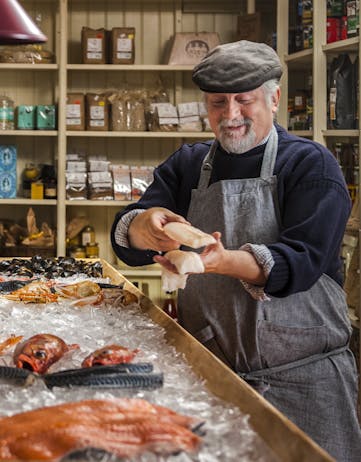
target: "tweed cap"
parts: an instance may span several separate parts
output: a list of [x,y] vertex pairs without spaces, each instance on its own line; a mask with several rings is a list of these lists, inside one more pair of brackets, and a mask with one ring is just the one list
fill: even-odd
[[269,79],[279,79],[282,74],[282,65],[276,52],[269,46],[263,43],[252,42],[243,40],[236,42],[228,43],[218,46],[211,50],[193,70],[192,79],[195,84],[203,91],[213,93],[242,93],[256,89]]

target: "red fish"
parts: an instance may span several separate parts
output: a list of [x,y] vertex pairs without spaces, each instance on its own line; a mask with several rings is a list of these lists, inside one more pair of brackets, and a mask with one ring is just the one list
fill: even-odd
[[80,346],[76,344],[67,345],[61,338],[51,334],[38,334],[17,345],[13,357],[16,367],[27,369],[40,374],[45,373],[51,365],[57,361],[67,352]]
[[139,351],[138,349],[133,350],[129,350],[128,348],[118,345],[112,344],[103,347],[93,352],[84,359],[82,363],[82,367],[91,367],[97,365],[109,365],[127,363],[131,362],[132,360]]
[[25,461],[57,461],[71,452],[91,447],[102,449],[123,459],[132,460],[148,451],[164,456],[183,451],[194,453],[200,448],[202,439],[190,430],[195,419],[177,413],[167,408],[151,404],[141,399],[119,399],[109,400],[86,400],[41,408],[11,416],[0,418],[0,461],[20,460]]

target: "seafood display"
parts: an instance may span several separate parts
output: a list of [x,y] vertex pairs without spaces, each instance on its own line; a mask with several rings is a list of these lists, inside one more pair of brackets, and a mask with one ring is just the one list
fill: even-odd
[[88,304],[92,304],[92,305],[100,303],[103,299],[103,291],[97,283],[87,280],[78,283],[72,284],[58,284],[54,286],[54,290],[58,295],[68,299],[74,300],[71,304],[75,306],[80,306]]
[[167,455],[181,451],[192,453],[198,450],[202,439],[190,430],[199,421],[166,408],[152,404],[142,399],[124,399],[106,400],[86,400],[41,408],[0,419],[0,459],[4,461],[14,460],[31,461],[37,460],[54,461],[74,451],[91,447],[104,450],[124,458],[134,457],[148,451],[163,455]]
[[[109,264],[103,263],[107,277],[89,277],[82,273],[67,277],[61,276],[46,278],[43,273],[15,276],[0,274],[0,344],[3,348],[0,354],[0,460],[28,461],[45,460],[70,462],[130,460],[165,462],[176,460],[199,460],[230,462],[241,460],[245,462],[275,462],[273,455],[249,425],[248,418],[233,404],[225,402],[208,391],[203,379],[195,374],[183,356],[168,340],[166,330],[147,315],[143,299],[136,290],[127,290],[126,281],[109,271]],[[55,350],[51,351],[48,341],[57,338]],[[195,433],[197,425],[202,425],[202,435]],[[23,268],[23,259],[16,266]]]
[[0,342],[0,355],[6,350],[11,347],[15,345],[24,338],[22,337],[24,336],[18,336],[12,335],[4,341]]
[[133,360],[133,359],[139,351],[139,349],[131,350],[123,346],[115,344],[110,344],[112,345],[107,345],[100,349],[98,349],[93,352],[84,359],[82,363],[82,367],[91,367],[97,365],[108,365],[115,364],[128,363]]
[[58,295],[52,292],[50,285],[47,283],[39,281],[32,281],[26,285],[3,296],[9,300],[20,301],[26,303],[50,303],[58,301]]
[[102,277],[103,273],[102,263],[98,261],[92,262],[93,261],[80,260],[70,257],[44,258],[39,255],[36,255],[28,259],[15,258],[8,260],[4,260],[0,261],[0,274],[10,276],[14,276],[32,278],[40,275],[47,279],[53,279],[59,277],[69,277],[78,274],[83,274],[89,277]]
[[[70,305],[79,307],[87,305],[95,305],[99,304],[104,300],[106,304],[111,304],[114,306],[126,306],[134,303],[138,303],[138,297],[129,291],[121,287],[108,284],[100,284],[87,279],[76,283],[61,283],[54,280],[37,280],[24,282],[20,288],[1,294],[1,287],[0,290],[0,295],[9,300],[27,303],[53,303],[57,302],[61,299],[68,299]],[[12,287],[7,283],[11,281],[6,281],[6,288]]]
[[58,336],[50,334],[37,334],[17,345],[14,354],[14,362],[16,367],[30,370],[39,374],[45,373],[49,368],[53,364],[61,358],[68,351],[79,348],[79,344],[67,344]]

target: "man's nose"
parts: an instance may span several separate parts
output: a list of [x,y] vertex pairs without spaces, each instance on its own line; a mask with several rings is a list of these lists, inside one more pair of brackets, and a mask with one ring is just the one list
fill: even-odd
[[230,102],[229,102],[225,109],[225,117],[231,120],[236,118],[240,116],[241,114],[241,107],[237,102],[233,101],[232,101]]

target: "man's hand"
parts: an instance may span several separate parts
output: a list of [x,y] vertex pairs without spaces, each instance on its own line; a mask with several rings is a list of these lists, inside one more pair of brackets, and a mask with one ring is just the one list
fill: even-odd
[[170,250],[179,249],[180,243],[169,238],[163,230],[163,226],[167,223],[176,221],[189,224],[183,217],[174,213],[167,209],[159,207],[155,207],[149,209],[135,217],[130,224],[128,231],[128,239],[131,247],[144,250],[148,249],[166,252]]

